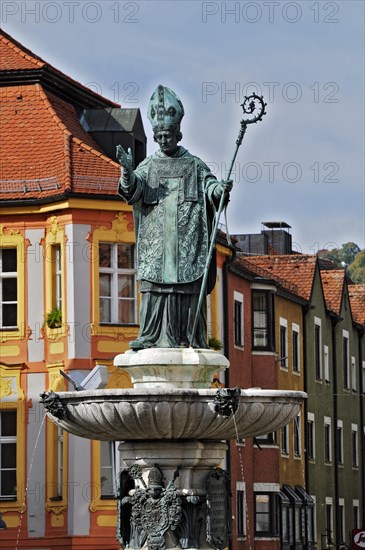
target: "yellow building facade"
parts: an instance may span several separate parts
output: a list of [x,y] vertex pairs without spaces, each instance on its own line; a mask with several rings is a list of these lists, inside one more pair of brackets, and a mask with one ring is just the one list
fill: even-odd
[[[303,316],[301,303],[281,296],[275,295],[275,333],[276,349],[278,356],[277,362],[278,372],[278,389],[285,390],[304,391],[304,381]],[[305,433],[304,410],[280,432],[279,443],[281,456],[280,465],[280,478],[282,486],[287,485],[293,487],[297,485],[305,487],[305,458],[304,453],[305,449],[304,440]]]
[[[77,201],[73,205],[72,200],[47,207],[8,209],[2,219],[0,247],[6,261],[7,253],[15,251],[16,261],[16,309],[17,327],[1,331],[2,352],[0,365],[2,426],[10,425],[9,419],[16,417],[16,429],[5,439],[11,470],[2,472],[3,491],[0,508],[8,528],[1,542],[1,548],[12,547],[10,541],[19,537],[19,547],[46,548],[55,540],[69,548],[86,547],[82,539],[87,535],[87,545],[92,544],[91,536],[95,533],[96,541],[102,537],[106,548],[115,548],[116,502],[109,485],[103,495],[102,473],[107,471],[106,484],[114,483],[117,449],[101,448],[100,442],[83,440],[62,432],[44,416],[43,406],[39,402],[39,394],[45,390],[61,391],[69,389],[66,381],[60,374],[60,369],[72,376],[75,371],[86,376],[96,364],[108,366],[109,376],[108,387],[121,388],[131,386],[128,375],[113,368],[113,356],[127,349],[129,340],[135,338],[138,332],[137,317],[138,303],[133,256],[134,243],[133,220],[130,208],[118,201],[110,201],[102,211],[97,201]],[[103,322],[100,293],[102,288],[100,278],[106,275],[100,266],[99,250],[113,254],[116,247],[120,257],[124,254],[133,261],[126,271],[133,290],[126,300],[120,299],[120,314],[124,313],[126,301],[129,323]],[[60,326],[47,324],[48,315],[57,308],[62,313]],[[109,266],[109,281],[117,274]],[[9,446],[16,448],[15,463]],[[104,298],[112,304],[115,297]],[[89,512],[85,517],[85,501]],[[13,477],[13,486],[8,485]]]
[[[0,173],[0,197],[3,203],[0,227],[0,447],[0,511],[7,527],[0,538],[0,549],[99,548],[116,549],[115,532],[116,517],[115,478],[118,467],[118,445],[106,445],[65,434],[46,418],[40,396],[41,392],[73,389],[59,371],[81,380],[97,365],[106,365],[109,375],[108,388],[131,387],[129,376],[113,367],[113,356],[126,350],[138,332],[138,296],[134,252],[135,239],[132,210],[118,196],[117,190],[120,168],[114,157],[114,148],[107,148],[102,140],[107,137],[132,148],[137,163],[145,156],[145,137],[139,109],[126,110],[82,86],[41,59],[1,30],[0,39],[2,101],[1,110],[2,163]],[[113,118],[115,135],[108,127],[99,142],[84,119],[98,116]]]

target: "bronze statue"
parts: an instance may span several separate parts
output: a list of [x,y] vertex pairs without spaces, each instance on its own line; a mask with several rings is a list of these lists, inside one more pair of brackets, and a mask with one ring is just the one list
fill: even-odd
[[[171,348],[192,346],[198,348],[207,348],[206,333],[206,306],[205,299],[199,312],[195,333],[192,337],[192,329],[199,299],[199,295],[208,257],[211,229],[214,216],[222,195],[226,204],[233,181],[219,182],[202,160],[191,154],[183,147],[178,145],[182,138],[180,124],[184,114],[183,105],[175,93],[167,87],[159,85],[151,97],[148,109],[148,117],[154,130],[154,139],[161,149],[147,158],[133,171],[133,161],[130,149],[126,153],[121,146],[117,146],[117,157],[123,169],[119,183],[119,195],[129,204],[133,205],[137,248],[137,277],[140,282],[142,297],[140,312],[140,329],[138,338],[130,343],[130,347],[135,350],[152,347],[164,347]],[[213,254],[206,291],[208,295],[214,287],[216,275],[215,268],[215,258]]]

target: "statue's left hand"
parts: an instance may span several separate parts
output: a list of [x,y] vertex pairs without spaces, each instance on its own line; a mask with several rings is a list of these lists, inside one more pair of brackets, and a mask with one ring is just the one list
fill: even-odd
[[228,196],[233,186],[233,180],[229,179],[231,180],[227,180],[219,182],[214,191],[214,195],[216,199],[220,199],[221,195],[223,194],[226,196]]
[[231,191],[233,187],[233,181],[232,179],[228,179],[230,180],[223,181],[220,183],[224,186],[224,190],[226,194],[229,194]]

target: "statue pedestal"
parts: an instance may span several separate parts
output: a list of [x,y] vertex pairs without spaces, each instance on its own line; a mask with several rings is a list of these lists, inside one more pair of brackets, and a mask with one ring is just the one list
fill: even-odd
[[217,352],[210,349],[178,348],[150,348],[137,351],[131,351],[115,356],[114,365],[127,371],[135,389],[144,388],[160,388],[167,389],[188,388],[201,389],[210,388],[214,375],[224,371],[230,366],[226,357]]
[[[162,470],[165,480],[165,488],[173,479],[174,473],[178,466],[182,468],[174,484],[181,499],[182,507],[182,518],[177,528],[173,530],[169,529],[164,535],[164,541],[167,549],[209,549],[216,548],[207,542],[207,479],[212,469],[223,465],[227,448],[226,444],[222,442],[182,441],[176,441],[147,442],[122,442],[119,447],[122,458],[122,468],[129,468],[136,465],[140,466],[144,480],[147,486],[149,473],[156,463]],[[220,529],[226,529],[226,518],[222,518],[223,525]],[[129,546],[130,550],[136,550],[141,547]],[[138,487],[143,487],[141,482],[137,480]],[[163,513],[159,519],[163,524]],[[213,521],[218,522],[217,514]],[[221,499],[225,498],[222,493]]]

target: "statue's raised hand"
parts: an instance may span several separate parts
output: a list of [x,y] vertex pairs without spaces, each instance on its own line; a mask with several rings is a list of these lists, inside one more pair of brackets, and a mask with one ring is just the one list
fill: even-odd
[[131,148],[128,148],[128,152],[127,153],[121,145],[117,145],[116,148],[116,156],[123,169],[128,173],[132,172],[133,166],[133,158]]

